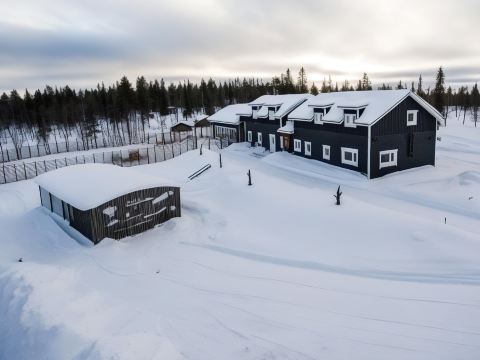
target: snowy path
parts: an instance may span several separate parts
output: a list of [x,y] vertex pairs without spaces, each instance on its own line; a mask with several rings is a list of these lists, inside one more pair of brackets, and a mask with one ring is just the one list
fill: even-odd
[[[480,355],[480,178],[480,167],[469,156],[480,153],[474,133],[451,128],[455,136],[469,140],[466,159],[460,151],[448,152],[448,133],[441,139],[447,148],[439,150],[437,167],[417,169],[369,182],[357,174],[280,153],[257,158],[241,144],[223,151],[223,169],[218,169],[218,154],[205,150],[202,157],[195,151],[162,163],[135,167],[135,170],[167,178],[182,184],[182,216],[142,235],[117,242],[106,240],[96,247],[80,245],[67,235],[39,206],[38,190],[30,180],[0,187],[0,320],[0,359],[31,359],[34,353],[49,359],[310,359],[478,359]],[[191,182],[186,177],[206,163],[211,163],[213,168]],[[341,183],[344,192],[342,207],[334,206],[332,194]],[[254,186],[247,187],[246,170],[252,169]]]

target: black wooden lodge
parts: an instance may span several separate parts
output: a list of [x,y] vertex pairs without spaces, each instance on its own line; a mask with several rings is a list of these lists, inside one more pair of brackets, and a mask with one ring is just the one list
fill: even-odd
[[127,168],[104,164],[86,164],[66,167],[40,175],[35,180],[39,186],[41,205],[67,222],[72,227],[95,244],[107,237],[115,239],[119,239],[146,231],[172,218],[181,216],[180,199],[180,187],[160,185],[158,178],[145,175]]
[[261,146],[270,152],[285,151],[363,173],[370,179],[379,177],[397,171],[427,165],[435,165],[436,132],[439,125],[444,125],[444,118],[438,111],[415,93],[403,90],[367,91],[360,91],[324,93],[315,96],[308,94],[282,95],[265,95],[248,104],[230,105],[209,117],[215,132],[215,126],[229,126],[239,130],[235,141],[247,141],[253,146]]

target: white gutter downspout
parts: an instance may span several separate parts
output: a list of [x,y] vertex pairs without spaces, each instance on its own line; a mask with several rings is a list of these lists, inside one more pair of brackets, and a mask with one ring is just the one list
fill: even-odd
[[371,125],[369,125],[368,128],[368,134],[367,139],[368,137],[367,155],[368,156],[367,161],[367,178],[370,179],[370,171],[371,163],[370,165],[371,159]]

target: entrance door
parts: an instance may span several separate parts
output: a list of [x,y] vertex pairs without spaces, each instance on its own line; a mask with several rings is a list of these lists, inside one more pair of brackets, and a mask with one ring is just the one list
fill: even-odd
[[270,146],[270,152],[275,152],[276,150],[275,138],[275,134],[269,134]]
[[286,151],[290,151],[290,138],[287,134],[287,136],[284,136],[283,139],[284,144],[284,148]]

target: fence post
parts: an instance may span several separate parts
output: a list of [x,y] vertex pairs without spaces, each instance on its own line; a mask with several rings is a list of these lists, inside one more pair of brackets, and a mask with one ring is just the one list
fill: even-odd
[[154,158],[155,164],[157,162],[157,158],[156,149],[154,145],[153,149],[154,153]]
[[67,159],[65,156],[65,166],[68,166]]
[[164,162],[166,160],[165,147],[163,144],[162,146],[164,158]]
[[16,165],[14,164],[13,163],[14,167],[15,177],[16,181],[18,181],[17,170],[16,169]]
[[25,179],[27,180],[27,175],[25,162],[23,162],[24,170]]
[[46,162],[44,159],[44,169],[46,173],[47,171]]
[[123,167],[123,160],[122,151],[121,150],[119,151],[120,157],[121,167]]
[[101,162],[105,163],[105,151],[104,153],[103,151],[102,156],[103,161]]
[[208,139],[208,148],[210,151],[210,136]]
[[36,176],[38,176],[38,172],[37,163],[35,160],[34,164],[35,168],[35,172]]
[[59,152],[57,140],[55,135],[56,150],[58,154]]
[[93,162],[96,163],[95,158],[95,153],[92,154],[93,158]]
[[58,169],[57,163],[57,159],[54,159],[54,161],[56,169]]
[[81,155],[83,156],[83,162],[85,165],[85,155]]
[[174,158],[175,157],[174,152],[174,150],[173,143],[171,144],[172,150],[172,158]]
[[33,157],[31,155],[31,148],[32,147],[28,146],[29,152],[29,158]]
[[3,172],[5,184],[7,183],[6,175],[5,171],[5,167],[6,166],[2,165],[3,169]]

